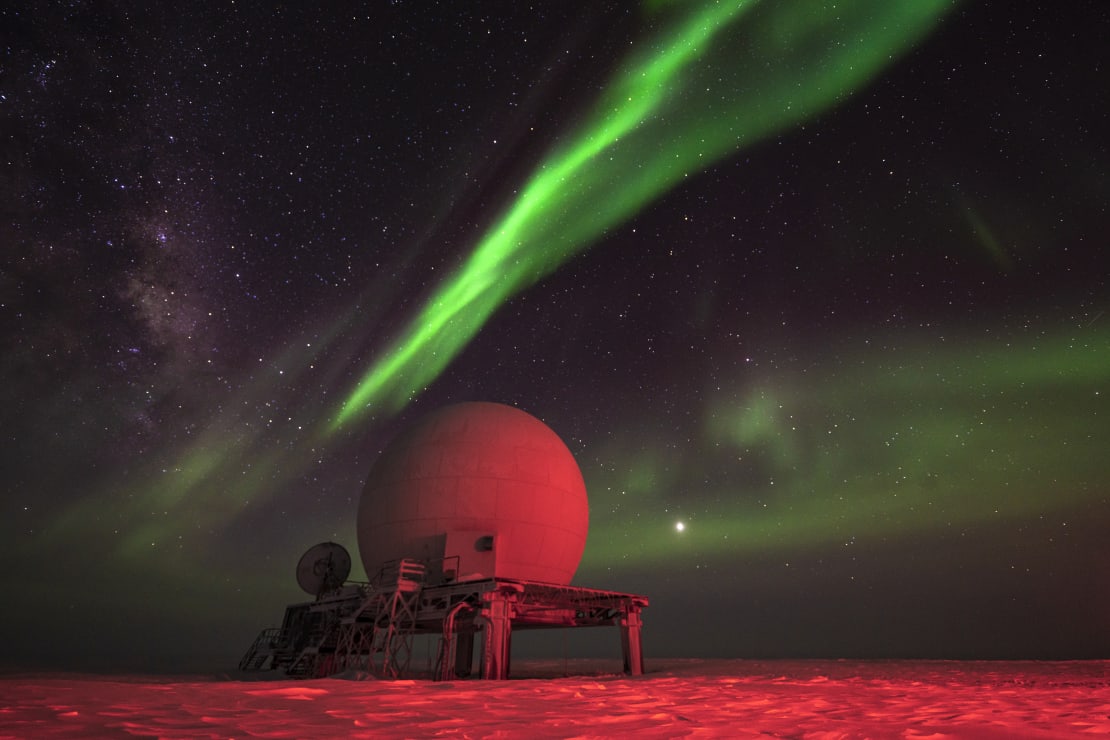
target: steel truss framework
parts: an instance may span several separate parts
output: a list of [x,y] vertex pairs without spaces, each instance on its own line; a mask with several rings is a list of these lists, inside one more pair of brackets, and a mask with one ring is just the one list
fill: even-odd
[[425,564],[411,559],[387,565],[370,583],[349,583],[310,602],[288,606],[282,627],[264,630],[240,661],[241,671],[280,670],[288,676],[324,676],[351,670],[363,671],[381,678],[398,678],[408,675],[415,634],[440,635],[435,674],[438,679],[464,678],[471,674],[476,636],[481,635],[480,676],[485,679],[509,678],[512,632],[521,629],[619,626],[625,673],[642,675],[641,612],[649,603],[646,596],[570,586],[497,578],[427,585]]

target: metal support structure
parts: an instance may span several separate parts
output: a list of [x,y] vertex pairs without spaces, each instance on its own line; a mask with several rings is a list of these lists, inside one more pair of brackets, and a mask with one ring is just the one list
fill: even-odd
[[642,675],[644,671],[641,641],[641,633],[642,621],[639,606],[633,606],[621,617],[619,623],[621,636],[624,672],[634,676]]
[[415,561],[401,561],[394,569],[378,574],[377,585],[366,584],[358,589],[355,595],[332,610],[345,614],[338,622],[334,632],[334,653],[329,652],[320,665],[326,666],[329,675],[348,670],[360,670],[387,678],[396,678],[408,671],[424,572],[423,565]]
[[374,641],[375,627],[373,623],[346,621],[340,625],[334,664],[336,673],[351,670],[371,672],[373,668],[372,659],[372,648]]
[[472,670],[475,640],[476,634],[472,631],[468,632],[458,633],[456,637],[455,663],[454,674],[456,678],[466,678],[470,676]]
[[377,619],[376,625],[383,633],[381,643],[382,662],[378,675],[388,678],[398,678],[407,672],[411,656],[423,577],[425,572],[423,565],[415,561],[402,560],[400,566],[395,588],[389,600],[387,612]]
[[456,629],[456,622],[460,612],[470,611],[474,608],[466,601],[461,601],[450,610],[444,620],[440,646],[435,673],[437,680],[451,680],[456,678],[469,676],[473,659],[474,634],[472,630],[459,634]]
[[482,635],[479,676],[498,681],[510,676],[512,633],[519,629],[618,626],[625,673],[636,676],[644,672],[641,636],[642,611],[649,603],[645,596],[564,585],[496,578],[429,585],[424,581],[429,573],[420,561],[399,561],[385,567],[369,584],[349,584],[317,602],[290,605],[282,628],[264,631],[242,658],[241,670],[280,670],[290,677],[310,677],[357,669],[385,679],[408,676],[415,634],[440,635],[440,643],[431,675],[443,681],[471,675],[477,633]]
[[515,606],[517,598],[524,589],[516,584],[502,584],[506,587],[488,591],[482,594],[482,605],[476,622],[482,626],[483,634],[483,647],[481,669],[481,678],[488,680],[503,680],[508,678],[511,653],[512,620],[515,615]]

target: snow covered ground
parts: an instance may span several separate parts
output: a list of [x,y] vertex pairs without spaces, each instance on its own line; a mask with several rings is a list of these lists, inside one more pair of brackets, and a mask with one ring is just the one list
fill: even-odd
[[1081,738],[1110,734],[1110,661],[1046,662],[653,660],[646,676],[634,678],[613,674],[610,664],[556,661],[517,661],[514,680],[504,682],[462,681],[451,682],[350,680],[260,681],[47,675],[0,676],[0,738],[103,737],[228,738],[405,737],[542,738],[674,737],[787,738]]

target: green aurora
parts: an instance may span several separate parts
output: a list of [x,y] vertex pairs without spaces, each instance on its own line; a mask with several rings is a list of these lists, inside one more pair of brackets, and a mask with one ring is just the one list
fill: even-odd
[[332,431],[374,406],[396,413],[433,381],[504,302],[551,272],[658,197],[715,162],[815,116],[844,101],[925,36],[953,6],[952,0],[861,0],[848,4],[815,3],[808,0],[769,2],[742,0],[732,2],[674,3],[662,10],[668,21],[654,38],[645,39],[618,69],[595,108],[542,162],[501,216],[495,220],[460,267],[443,282],[384,353],[374,362],[334,415]]
[[[619,444],[596,455],[620,464],[597,471],[588,486],[615,504],[606,510],[592,509],[591,538],[582,569],[594,572],[615,561],[651,565],[678,556],[710,561],[725,556],[758,552],[792,552],[839,542],[882,541],[912,534],[959,533],[1003,519],[1030,520],[1054,518],[1066,526],[1067,514],[1104,495],[1105,396],[1110,374],[1110,331],[1088,327],[1023,341],[952,339],[947,349],[925,343],[893,352],[865,349],[845,357],[850,370],[809,374],[782,374],[746,382],[707,398],[699,414],[699,438],[692,441],[688,452],[642,446],[634,452]],[[636,511],[671,511],[673,520],[631,515],[619,504],[627,497]],[[682,534],[666,530],[679,520],[687,524]],[[668,548],[655,546],[661,536],[667,538]],[[704,450],[717,450],[708,461]]]

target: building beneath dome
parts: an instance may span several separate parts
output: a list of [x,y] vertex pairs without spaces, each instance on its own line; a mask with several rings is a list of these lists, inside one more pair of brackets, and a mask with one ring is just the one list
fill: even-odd
[[584,480],[571,452],[553,430],[528,413],[502,404],[474,402],[451,405],[432,413],[392,441],[374,464],[359,502],[357,531],[360,556],[370,579],[366,584],[348,581],[350,557],[341,545],[325,542],[307,551],[297,566],[297,581],[316,600],[288,606],[281,628],[264,629],[240,662],[240,670],[278,670],[289,676],[315,677],[355,670],[390,679],[408,675],[416,635],[439,636],[433,675],[441,679],[469,676],[473,671],[476,637],[482,635],[478,675],[489,680],[509,678],[512,631],[522,629],[619,626],[625,673],[642,674],[641,611],[649,604],[646,596],[570,586],[584,551],[588,527],[588,504]]

